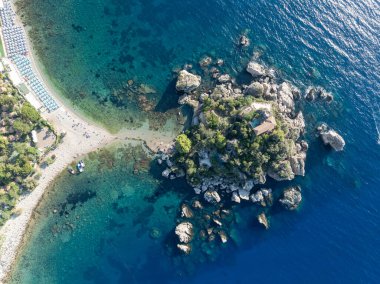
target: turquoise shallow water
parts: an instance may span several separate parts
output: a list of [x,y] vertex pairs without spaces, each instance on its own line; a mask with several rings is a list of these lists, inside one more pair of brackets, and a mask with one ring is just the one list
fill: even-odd
[[[152,85],[158,92],[149,98],[159,101],[160,111],[175,107],[172,69],[187,63],[195,63],[204,53],[226,59],[226,69],[241,79],[241,71],[253,50],[261,54],[260,60],[277,69],[281,77],[289,79],[302,88],[312,84],[321,85],[334,94],[336,100],[331,104],[302,105],[308,124],[307,138],[310,146],[306,168],[308,176],[296,180],[303,188],[303,207],[297,212],[285,212],[277,208],[272,211],[271,230],[263,232],[254,225],[252,210],[248,207],[237,210],[241,221],[237,227],[239,242],[228,245],[214,261],[200,264],[196,259],[199,255],[189,259],[181,266],[181,261],[166,249],[177,212],[175,208],[186,195],[186,186],[177,181],[173,183],[162,183],[154,169],[136,176],[121,158],[108,170],[98,171],[96,159],[88,163],[91,169],[84,175],[69,180],[64,174],[39,209],[40,215],[13,274],[14,283],[179,283],[250,283],[254,282],[377,283],[380,276],[379,206],[380,162],[378,126],[380,122],[380,87],[379,58],[380,3],[376,1],[288,1],[284,0],[262,1],[137,1],[95,0],[81,1],[67,0],[60,1],[25,1],[24,16],[36,29],[36,41],[45,56],[42,60],[47,69],[65,91],[65,96],[87,113],[101,120],[100,112],[129,125],[129,117],[145,117],[146,113],[138,112],[131,98],[126,97],[121,105],[111,101],[110,90],[117,89],[129,78]],[[318,121],[324,121],[341,132],[347,143],[344,153],[334,153],[325,148],[315,136],[313,130]],[[68,217],[52,213],[71,197],[89,190],[91,199],[69,211]],[[245,51],[237,49],[234,43],[239,34],[246,30],[252,42],[251,48]],[[155,241],[149,237],[150,229],[156,226],[161,229],[162,237]],[[149,199],[157,187],[161,193]],[[277,191],[286,185],[273,186]],[[56,224],[60,232],[54,237]],[[82,89],[87,95],[77,96]]]

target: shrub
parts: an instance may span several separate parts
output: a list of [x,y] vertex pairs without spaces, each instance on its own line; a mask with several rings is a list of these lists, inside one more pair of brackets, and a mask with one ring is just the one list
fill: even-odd
[[192,144],[190,139],[188,138],[186,134],[181,134],[177,137],[176,142],[176,148],[179,153],[186,154],[190,152]]
[[26,134],[30,133],[33,128],[30,124],[26,123],[23,121],[19,119],[16,119],[13,124],[13,128],[18,132],[25,135]]
[[34,122],[34,123],[40,120],[41,117],[38,111],[32,106],[28,103],[24,103],[20,111],[20,115],[23,119],[27,121]]

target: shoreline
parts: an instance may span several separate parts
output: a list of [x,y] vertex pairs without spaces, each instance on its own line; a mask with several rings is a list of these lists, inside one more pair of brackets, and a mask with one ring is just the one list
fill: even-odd
[[[149,130],[148,122],[138,129],[125,129],[114,135],[109,132],[87,117],[84,117],[82,113],[74,111],[69,103],[57,93],[58,91],[54,88],[44,72],[39,69],[43,68],[39,64],[38,58],[33,51],[33,47],[28,36],[28,31],[16,14],[16,20],[19,25],[24,31],[26,38],[26,42],[29,52],[28,57],[31,62],[33,70],[38,78],[43,82],[47,90],[53,99],[56,100],[60,107],[54,111],[41,113],[41,116],[52,124],[58,133],[66,133],[62,143],[53,151],[48,154],[55,154],[57,159],[54,163],[42,171],[37,187],[29,194],[21,198],[16,207],[21,214],[8,220],[0,230],[0,283],[3,283],[8,277],[12,267],[22,249],[23,244],[28,230],[33,224],[34,209],[38,206],[46,190],[61,172],[65,170],[70,163],[77,158],[104,147],[116,141],[122,141],[126,142],[130,140],[140,141],[153,152],[168,149],[171,145],[174,138],[173,133],[162,131]],[[14,2],[10,1],[15,12]]]

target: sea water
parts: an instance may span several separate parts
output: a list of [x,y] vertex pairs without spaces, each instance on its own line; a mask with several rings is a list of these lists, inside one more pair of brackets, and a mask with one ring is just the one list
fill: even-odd
[[[379,54],[380,4],[376,1],[289,1],[283,0],[259,1],[182,1],[52,0],[23,1],[22,15],[32,28],[32,38],[44,66],[65,97],[82,111],[106,125],[114,121],[123,122],[115,128],[132,125],[146,117],[128,96],[115,100],[112,92],[122,89],[128,79],[149,85],[157,91],[148,98],[161,106],[159,111],[163,112],[176,106],[173,70],[187,64],[196,65],[201,56],[208,55],[226,60],[225,71],[240,79],[249,57],[253,55],[265,64],[276,69],[279,77],[290,80],[303,90],[309,85],[320,85],[333,93],[336,100],[329,105],[321,103],[303,103],[301,107],[308,124],[307,139],[310,145],[306,167],[306,177],[294,180],[303,188],[303,205],[297,212],[285,212],[277,207],[270,216],[271,230],[264,231],[255,226],[255,217],[247,207],[236,209],[242,222],[237,227],[239,241],[230,242],[215,258],[201,262],[194,257],[182,262],[170,251],[170,241],[178,214],[177,208],[191,191],[180,179],[170,183],[161,179],[157,167],[136,174],[120,152],[131,152],[137,157],[142,154],[138,148],[109,149],[108,155],[115,161],[107,164],[101,153],[94,154],[87,162],[89,168],[84,175],[69,178],[67,174],[62,174],[39,207],[34,225],[12,274],[13,283],[218,283],[286,282],[335,283],[379,282],[380,274],[379,203],[380,167],[379,128],[380,120],[380,58]],[[347,143],[344,152],[335,153],[323,146],[315,134],[315,126],[320,122],[326,122],[341,133]],[[241,33],[246,33],[251,40],[251,48],[241,49],[235,45]],[[281,190],[286,184],[274,185],[273,190]],[[152,236],[157,228],[160,233],[156,239]]]

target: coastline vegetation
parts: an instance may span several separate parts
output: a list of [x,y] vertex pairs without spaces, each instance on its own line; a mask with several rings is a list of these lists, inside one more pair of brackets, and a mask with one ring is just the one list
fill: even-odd
[[37,172],[38,164],[41,162],[43,153],[38,149],[36,144],[33,140],[31,132],[46,127],[51,130],[52,128],[47,122],[42,119],[40,113],[22,97],[18,90],[13,86],[4,73],[0,73],[0,108],[1,112],[0,131],[0,226],[4,224],[15,213],[15,205],[20,196],[34,189],[37,183],[38,176]]

